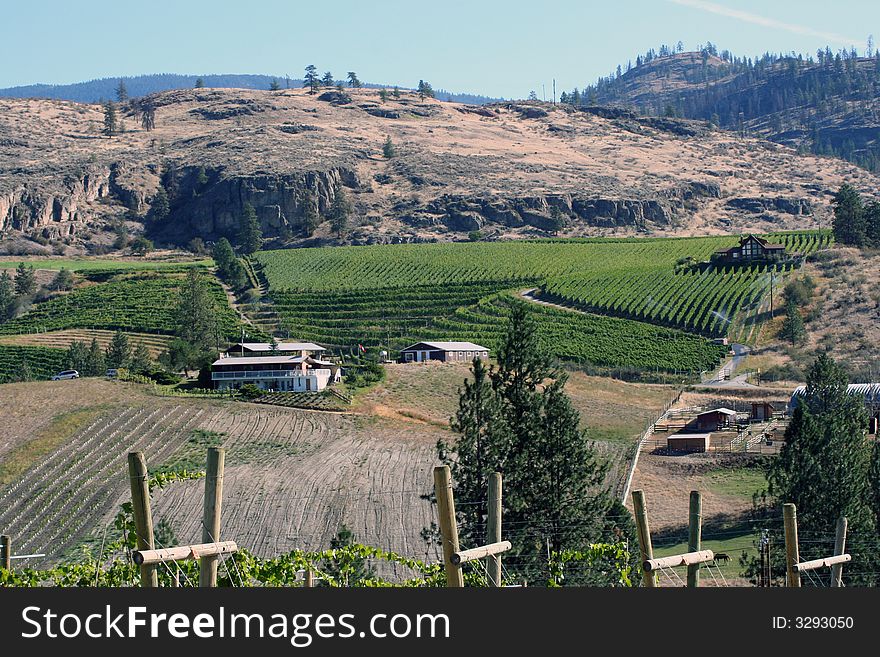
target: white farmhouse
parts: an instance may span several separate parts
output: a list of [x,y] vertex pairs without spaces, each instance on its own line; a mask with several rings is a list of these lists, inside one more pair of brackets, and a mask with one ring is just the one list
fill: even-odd
[[321,358],[325,348],[312,343],[288,342],[273,345],[269,343],[237,343],[212,364],[212,379],[216,389],[237,389],[246,384],[253,384],[265,390],[300,392],[317,392],[342,379],[338,365]]

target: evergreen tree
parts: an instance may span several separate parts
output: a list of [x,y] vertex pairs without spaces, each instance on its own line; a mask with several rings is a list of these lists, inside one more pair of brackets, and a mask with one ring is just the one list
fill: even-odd
[[16,270],[14,281],[15,294],[20,297],[27,297],[36,293],[38,287],[36,281],[34,270],[32,266],[27,266],[24,262],[20,262]]
[[105,136],[112,137],[118,133],[118,118],[116,108],[114,103],[108,100],[104,105],[104,122],[103,133]]
[[866,234],[865,213],[861,198],[856,190],[849,183],[844,183],[840,188],[833,201],[834,209],[833,230],[836,241],[845,244],[859,246],[864,244]]
[[198,89],[203,88],[205,87],[205,83],[203,79],[203,78],[200,77],[196,79],[194,86],[194,88]]
[[174,312],[177,340],[169,347],[176,369],[199,369],[213,362],[221,336],[217,318],[216,304],[202,276],[194,267],[188,271],[180,290],[179,302]]
[[240,290],[246,287],[248,282],[247,275],[244,267],[241,263],[235,256],[232,246],[226,238],[221,238],[215,245],[213,251],[213,257],[217,265],[218,275],[230,285],[234,290]]
[[420,79],[417,89],[419,96],[423,99],[427,97],[434,98],[435,96],[432,86],[428,83]]
[[144,255],[153,250],[154,246],[153,242],[141,234],[131,242],[131,252],[136,255]]
[[277,79],[273,79],[270,84],[269,89],[271,91],[277,91],[281,89],[280,84]]
[[122,104],[126,102],[129,98],[129,97],[125,83],[123,79],[120,79],[116,89],[116,93],[117,101]]
[[113,248],[120,250],[124,249],[129,245],[130,239],[129,232],[125,225],[119,225],[114,230],[116,237],[113,244]]
[[239,249],[241,253],[248,254],[254,253],[260,249],[262,244],[262,234],[259,221],[254,208],[249,202],[245,202],[242,215],[239,222],[238,243]]
[[396,149],[394,145],[390,136],[387,137],[383,145],[383,155],[386,159],[390,159],[396,156]]
[[387,90],[383,88],[379,92],[380,101],[384,103],[385,102],[387,102],[388,96]]
[[168,195],[164,186],[160,184],[156,192],[151,201],[151,205],[148,215],[150,219],[154,224],[159,224],[170,215],[170,205]]
[[486,511],[488,478],[493,472],[505,470],[507,454],[510,448],[511,434],[502,399],[497,395],[490,379],[490,372],[483,360],[475,357],[471,367],[472,380],[464,380],[463,388],[459,390],[459,403],[456,415],[450,422],[450,426],[457,435],[454,443],[449,444],[441,440],[437,444],[437,450],[440,461],[450,466],[457,498],[473,502],[460,508],[461,517],[460,540],[465,544],[482,544],[484,537],[482,527]]
[[460,392],[459,409],[451,424],[457,435],[453,444],[438,443],[438,456],[453,469],[456,498],[469,501],[461,510],[462,521],[460,531],[466,543],[481,543],[484,539],[488,474],[499,470],[505,477],[504,515],[522,575],[546,575],[546,548],[556,551],[583,548],[591,542],[630,532],[630,524],[621,527],[610,517],[616,508],[604,488],[605,466],[598,461],[584,431],[580,427],[580,416],[563,390],[567,377],[551,365],[538,342],[537,328],[524,304],[513,304],[506,334],[497,352],[497,367],[489,368],[481,361],[475,360],[471,370],[473,377]]
[[342,187],[337,185],[334,191],[334,195],[333,202],[330,209],[330,224],[331,230],[337,234],[337,237],[341,238],[348,225],[350,215],[352,210],[352,206],[347,195]]
[[186,248],[192,253],[198,255],[204,255],[208,253],[207,248],[205,243],[203,239],[199,237],[193,237],[188,243]]
[[317,200],[312,192],[307,191],[303,200],[301,226],[304,234],[308,237],[312,236],[320,223],[320,216],[318,211]]
[[235,255],[232,247],[227,238],[223,237],[218,240],[215,244],[212,251],[212,256],[222,277],[228,271],[232,263],[235,259]]
[[[785,441],[779,457],[770,461],[767,470],[770,494],[778,505],[789,502],[796,503],[800,533],[810,536],[833,536],[837,519],[842,515],[848,517],[853,539],[875,528],[871,506],[869,474],[872,447],[866,437],[867,417],[861,398],[847,394],[847,377],[843,368],[825,353],[819,355],[807,375],[806,393],[799,400],[785,434]],[[801,560],[816,558],[817,552],[827,548],[808,543],[802,547]]]
[[880,441],[875,441],[872,449],[868,475],[870,492],[870,502],[874,517],[875,528],[880,529]]
[[154,101],[149,98],[140,101],[137,106],[138,113],[140,114],[142,128],[147,131],[152,131],[155,127],[155,121],[156,109]]
[[[359,582],[374,578],[376,574],[374,569],[369,566],[365,558],[358,556],[339,553],[326,560],[321,568],[344,587],[357,586]],[[353,533],[344,523],[339,529],[336,535],[330,542],[330,550],[340,550],[355,544],[355,537]]]
[[104,354],[96,338],[93,338],[88,350],[84,372],[80,372],[84,376],[102,376],[106,370],[106,363]]
[[123,368],[127,367],[131,359],[132,354],[131,349],[127,335],[121,331],[117,331],[114,335],[107,347],[105,358],[107,367],[112,368]]
[[0,273],[0,323],[5,322],[13,317],[15,306],[15,293],[13,281],[5,270]]
[[65,368],[78,371],[81,375],[85,375],[88,368],[89,354],[89,349],[85,342],[76,340],[70,343],[65,358]]
[[57,274],[50,285],[50,289],[58,291],[67,291],[73,288],[74,281],[73,274],[67,269],[62,267]]
[[870,242],[876,247],[880,246],[880,202],[874,201],[868,203],[864,210],[865,220],[866,240]]
[[347,74],[350,88],[362,88],[362,83],[358,78],[355,72],[349,71]]
[[566,224],[566,220],[564,215],[560,209],[554,205],[550,207],[550,217],[548,223],[548,230],[554,234],[552,235],[558,235],[558,232],[564,228]]
[[309,94],[315,94],[320,86],[320,81],[315,65],[308,65],[305,70],[303,86],[309,88]]
[[321,82],[322,86],[327,87],[333,87],[335,83],[332,73],[328,71],[324,73]]
[[796,345],[803,344],[806,340],[806,332],[801,314],[796,304],[790,301],[786,305],[786,315],[779,333],[780,337],[790,341],[792,345]]
[[134,373],[143,375],[149,372],[152,367],[152,359],[148,350],[144,344],[139,342],[135,345],[128,363],[128,368]]
[[399,87],[395,85],[392,90],[392,96],[395,98],[400,98],[401,94]]

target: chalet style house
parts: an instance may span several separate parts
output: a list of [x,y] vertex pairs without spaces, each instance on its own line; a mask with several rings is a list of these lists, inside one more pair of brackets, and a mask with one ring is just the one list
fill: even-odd
[[434,360],[445,362],[470,362],[476,357],[486,360],[489,356],[488,348],[469,342],[444,341],[446,342],[420,342],[401,350],[401,361],[406,363],[413,362],[425,362]]
[[326,350],[318,344],[300,342],[271,343],[239,343],[231,347],[212,363],[212,379],[216,390],[237,389],[246,384],[253,384],[264,390],[299,392],[318,392],[342,379],[338,364],[323,359],[322,355]]
[[774,244],[765,239],[750,234],[742,237],[739,245],[715,252],[711,259],[714,264],[734,264],[764,262],[775,262],[786,258],[786,247],[781,244]]

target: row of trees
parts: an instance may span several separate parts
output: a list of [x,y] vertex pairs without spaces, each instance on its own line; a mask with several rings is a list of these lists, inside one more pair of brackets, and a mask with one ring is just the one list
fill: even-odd
[[152,361],[148,349],[141,343],[137,343],[133,348],[126,333],[116,332],[105,350],[101,349],[97,339],[93,339],[89,345],[82,341],[74,341],[69,345],[65,359],[65,368],[77,370],[81,376],[103,376],[107,368],[124,368],[139,374],[148,374],[152,367]]
[[[762,127],[774,134],[797,130],[807,134],[802,150],[822,155],[840,156],[870,170],[880,169],[880,151],[867,132],[850,131],[843,139],[828,118],[861,114],[868,123],[875,120],[876,79],[880,71],[880,52],[870,43],[863,58],[852,48],[832,52],[830,48],[819,49],[815,56],[792,53],[767,53],[757,58],[737,57],[710,44],[700,49],[701,61],[687,65],[681,62],[663,61],[676,50],[663,46],[659,55],[652,50],[637,59],[635,69],[650,63],[658,77],[681,78],[689,84],[676,86],[673,90],[644,95],[637,101],[632,100],[630,84],[622,79],[621,67],[614,73],[585,88],[563,94],[562,101],[574,104],[632,104],[645,113],[657,115],[663,114],[707,121],[725,128],[745,132],[747,123],[754,120],[766,120]],[[632,63],[627,63],[626,72],[632,69]]]
[[[315,65],[311,64],[306,67],[302,86],[310,89],[309,94],[315,94],[322,87],[327,87],[342,86],[342,81],[336,81],[330,71],[326,71],[323,76],[319,76]],[[350,88],[361,88],[362,84],[354,70],[347,73],[347,83]]]
[[854,187],[845,182],[840,188],[833,201],[834,209],[833,229],[836,241],[840,243],[860,247],[869,246],[880,247],[880,202],[875,200],[865,201]]

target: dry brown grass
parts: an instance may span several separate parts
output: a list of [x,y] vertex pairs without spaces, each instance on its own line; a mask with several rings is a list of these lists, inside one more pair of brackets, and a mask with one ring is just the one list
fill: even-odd
[[[584,189],[609,198],[656,198],[677,185],[696,181],[721,184],[723,198],[702,200],[674,226],[647,228],[680,235],[808,227],[829,216],[827,190],[834,190],[847,178],[866,190],[878,186],[876,177],[844,161],[799,155],[789,148],[720,131],[688,139],[651,128],[624,129],[620,123],[556,106],[545,119],[525,119],[517,112],[500,107],[490,118],[467,112],[458,104],[419,99],[412,93],[380,104],[377,90],[347,90],[354,102],[336,108],[299,89],[276,91],[203,89],[170,91],[159,96],[155,131],[142,131],[133,117],[126,117],[127,132],[112,138],[101,137],[102,112],[99,106],[47,100],[0,99],[0,135],[12,139],[6,159],[37,188],[58,189],[58,170],[75,170],[88,158],[101,167],[119,162],[125,174],[119,179],[136,194],[151,198],[159,182],[155,173],[168,158],[183,166],[205,166],[223,170],[226,176],[248,176],[267,172],[291,174],[339,166],[355,170],[363,184],[353,196],[361,218],[380,217],[379,233],[413,231],[409,227],[387,218],[389,208],[398,200],[418,195],[423,203],[444,194],[497,194],[508,197],[552,193],[582,193]],[[814,217],[747,215],[725,205],[732,196],[785,196],[811,199],[818,211]],[[83,216],[117,215],[124,209],[105,198],[84,198],[79,209]],[[382,144],[389,135],[397,146],[398,156],[389,161],[381,157]],[[574,224],[564,234],[596,234],[616,231]],[[372,106],[402,112],[398,119],[373,117],[366,110]],[[201,112],[243,109],[243,114],[219,119],[206,119]],[[0,191],[18,184],[20,173],[0,175]],[[295,134],[282,130],[295,123],[319,128]],[[424,228],[420,234],[448,239],[443,229]],[[493,225],[500,238],[524,232]],[[378,173],[391,176],[390,184],[376,184]],[[551,132],[550,125],[565,127],[567,132]],[[317,234],[324,237],[329,228],[322,226]]]
[[147,395],[134,385],[95,379],[76,379],[78,380],[50,381],[5,384],[0,387],[0,413],[3,429],[0,433],[0,460],[5,459],[5,454],[23,444],[32,440],[49,427],[57,416],[92,407],[98,404],[114,407],[127,404],[135,404],[147,399]]

